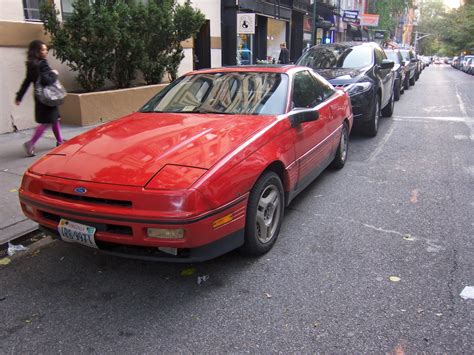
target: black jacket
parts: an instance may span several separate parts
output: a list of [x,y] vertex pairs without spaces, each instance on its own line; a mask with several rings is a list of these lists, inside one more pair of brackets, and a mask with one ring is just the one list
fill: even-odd
[[[38,62],[32,62],[28,61],[26,64],[27,69],[25,78],[19,90],[16,94],[16,100],[20,102],[32,82],[35,86],[39,76],[41,85],[45,86],[53,84],[56,80],[57,76],[51,69],[48,63],[44,58]],[[59,117],[59,112],[57,107],[49,107],[39,102],[35,96],[35,120],[39,123],[54,123]]]
[[289,64],[290,62],[290,56],[289,51],[286,47],[282,47],[279,56],[278,63],[283,64]]

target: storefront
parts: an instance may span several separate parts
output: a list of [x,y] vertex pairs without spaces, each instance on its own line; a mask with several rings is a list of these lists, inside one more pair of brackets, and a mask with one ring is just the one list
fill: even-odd
[[[288,22],[271,18],[265,17],[259,21],[261,23],[266,22],[266,41],[256,37],[263,35],[263,32],[257,33],[252,26],[255,17],[257,20],[260,15],[245,13],[241,13],[237,15],[237,40],[236,57],[237,65],[244,65],[260,63],[277,63],[280,51],[280,44],[284,42],[286,43]],[[266,42],[266,48],[265,52],[256,50],[256,42]],[[260,55],[253,56],[258,52]]]
[[290,27],[292,12],[291,8],[262,1],[253,1],[247,0],[231,1],[225,0],[221,2],[222,9],[221,13],[222,17],[222,44],[223,54],[222,59],[223,65],[241,65],[263,63],[277,63],[280,51],[280,43],[285,42],[290,49]]

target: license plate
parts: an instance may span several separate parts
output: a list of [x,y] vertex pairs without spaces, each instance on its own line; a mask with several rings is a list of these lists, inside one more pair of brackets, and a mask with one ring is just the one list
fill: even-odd
[[98,248],[95,242],[94,233],[95,235],[96,228],[79,223],[70,221],[66,219],[61,219],[58,226],[58,231],[63,241],[77,243],[85,245],[94,248]]

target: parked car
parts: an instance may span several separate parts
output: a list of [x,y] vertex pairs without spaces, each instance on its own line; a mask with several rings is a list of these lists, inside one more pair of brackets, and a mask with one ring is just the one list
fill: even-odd
[[310,67],[336,87],[343,87],[350,95],[355,124],[360,125],[367,136],[373,136],[377,135],[380,113],[388,118],[393,114],[394,104],[394,95],[393,91],[394,77],[392,70],[394,62],[388,59],[384,51],[378,44],[371,42],[344,42],[331,44],[322,44],[312,47],[302,55],[297,64]]
[[458,56],[454,56],[452,60],[452,64],[451,62],[452,67],[457,68],[455,69],[459,69],[460,62],[460,58]]
[[469,74],[474,75],[474,58],[469,58],[465,64],[466,68],[465,72]]
[[465,55],[462,60],[460,65],[460,69],[464,72],[468,72],[469,66],[468,61],[474,57],[473,55]]
[[404,60],[405,66],[409,67],[409,85],[414,86],[418,76],[417,71],[418,69],[417,60],[413,51],[405,49],[401,49],[400,52],[401,53]]
[[93,129],[72,139],[44,156],[31,166],[24,175],[19,193],[20,202],[25,215],[38,223],[44,231],[65,241],[82,244],[108,253],[135,258],[187,262],[206,260],[240,247],[248,254],[260,255],[271,249],[277,239],[283,219],[285,206],[329,165],[342,169],[347,159],[349,136],[353,119],[348,93],[335,88],[309,68],[290,66],[269,67],[256,66],[212,69],[193,72],[179,78],[156,95],[137,112]]
[[405,66],[402,55],[398,49],[385,49],[385,53],[390,60],[394,61],[394,66],[392,70],[395,74],[394,91],[394,97],[395,101],[399,101],[400,97],[404,92],[405,88],[409,88],[408,77],[408,67]]

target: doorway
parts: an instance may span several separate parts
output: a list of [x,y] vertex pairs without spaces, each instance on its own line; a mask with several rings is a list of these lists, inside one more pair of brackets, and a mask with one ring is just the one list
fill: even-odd
[[196,37],[194,44],[193,69],[211,68],[211,49],[210,26],[210,20],[206,20],[204,24],[202,25],[200,30]]

